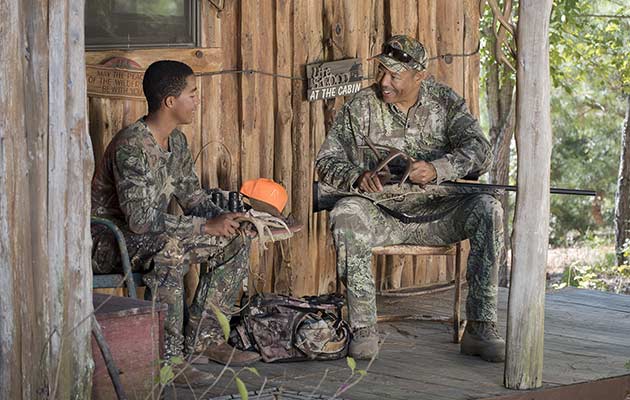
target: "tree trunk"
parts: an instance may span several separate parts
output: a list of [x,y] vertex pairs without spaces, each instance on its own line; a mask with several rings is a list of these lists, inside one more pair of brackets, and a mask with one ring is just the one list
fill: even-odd
[[[497,184],[509,184],[510,146],[514,129],[514,75],[504,64],[493,58],[494,62],[488,66],[486,74],[486,102],[490,126],[490,140],[493,147],[494,162],[489,174],[490,183]],[[501,257],[499,275],[499,286],[508,287],[508,273],[509,269],[507,257],[507,250],[511,248],[508,218],[509,212],[509,200],[507,192],[500,199],[504,212],[504,251]],[[484,30],[484,35],[487,39],[489,48],[495,48],[496,39],[493,32],[494,26],[487,26]]]
[[552,140],[550,106],[549,43],[548,38],[549,22],[552,0],[520,2],[518,30],[516,133],[518,156],[518,190],[514,223],[511,283],[509,298],[506,360],[504,378],[505,387],[516,389],[531,389],[542,386],[544,317],[545,275],[549,231],[550,163]]
[[3,40],[0,49],[0,116],[0,256],[0,398],[22,399],[43,398],[90,398],[92,364],[90,334],[90,316],[92,312],[89,215],[90,211],[90,183],[93,167],[92,151],[87,131],[84,45],[83,0],[1,0],[0,7]]
[[615,205],[615,226],[616,246],[617,262],[619,266],[629,262],[623,253],[623,249],[630,237],[630,95],[628,95],[627,100],[626,117],[622,128],[621,143],[621,153]]

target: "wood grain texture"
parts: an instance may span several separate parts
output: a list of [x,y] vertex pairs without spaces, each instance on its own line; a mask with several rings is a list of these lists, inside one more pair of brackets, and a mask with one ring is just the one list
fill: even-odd
[[2,292],[0,319],[0,398],[30,399],[42,397],[63,398],[83,398],[88,397],[91,377],[90,324],[83,321],[92,311],[90,299],[91,284],[89,220],[89,185],[93,164],[89,138],[87,134],[85,68],[83,49],[83,4],[64,1],[39,2],[30,0],[22,2],[3,2],[0,6],[0,17],[3,22],[3,45],[0,51],[0,87],[3,97],[0,107],[3,117],[0,127],[0,228],[0,288]]
[[131,59],[139,64],[142,68],[146,69],[150,64],[156,61],[168,59],[184,62],[190,66],[196,73],[211,72],[219,70],[221,59],[220,57],[222,53],[220,49],[210,48],[201,48],[197,49],[171,49],[119,50],[97,51],[90,51],[85,53],[86,64],[97,65],[113,57],[123,57]]
[[[237,190],[245,179],[271,176],[287,188],[290,199],[285,212],[304,224],[304,229],[280,249],[278,243],[260,259],[255,259],[255,273],[264,272],[266,289],[290,291],[296,294],[313,294],[333,291],[336,287],[335,253],[326,213],[312,214],[310,181],[314,178],[313,162],[337,111],[344,104],[344,98],[309,104],[304,98],[305,82],[267,75],[227,73],[223,75],[203,76],[198,79],[201,102],[198,121],[184,129],[194,153],[204,148],[196,165],[203,186]],[[379,53],[388,32],[404,32],[423,40],[430,57],[441,51],[460,52],[465,43],[475,40],[465,35],[464,5],[434,0],[326,0],[308,1],[266,0],[254,2],[225,2],[225,7],[220,13],[206,1],[202,7],[202,58],[195,57],[196,49],[162,49],[115,52],[88,52],[87,63],[97,63],[113,55],[129,57],[145,67],[156,59],[171,58],[190,63],[196,71],[253,69],[302,78],[306,63],[358,57],[364,60],[364,75],[373,73],[374,63],[366,59]],[[91,97],[89,101],[91,134],[97,161],[113,134],[145,112],[145,105],[141,102],[107,100]],[[468,80],[462,59],[448,66],[441,61],[430,62],[429,69],[438,79],[445,80],[469,98],[476,96],[474,76]],[[414,284],[425,277],[451,276],[444,260],[428,263],[416,255],[405,262],[414,272]],[[478,59],[465,66],[474,74]],[[365,80],[362,84],[369,85],[374,81]]]
[[516,389],[530,389],[542,386],[544,327],[545,278],[549,230],[549,215],[550,161],[552,142],[550,107],[549,42],[548,34],[550,13],[552,5],[550,0],[535,3],[521,3],[519,9],[519,14],[517,74],[516,138],[518,157],[518,191],[516,203],[512,240],[512,270],[509,303],[506,359],[504,380],[506,387]]

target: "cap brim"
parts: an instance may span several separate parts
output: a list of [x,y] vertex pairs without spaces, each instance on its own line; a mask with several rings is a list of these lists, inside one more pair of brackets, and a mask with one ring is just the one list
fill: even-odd
[[275,217],[279,218],[284,219],[284,217],[275,207],[270,204],[250,197],[244,196],[246,201],[254,210],[258,211],[265,212]]
[[380,54],[369,59],[374,60],[381,64],[387,69],[392,72],[396,73],[400,73],[411,69],[410,67],[403,63],[387,56],[383,54]]

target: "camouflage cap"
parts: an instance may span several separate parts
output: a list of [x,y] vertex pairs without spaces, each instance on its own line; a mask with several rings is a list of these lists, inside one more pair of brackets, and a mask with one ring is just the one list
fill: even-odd
[[423,44],[415,39],[405,35],[397,35],[392,37],[384,43],[382,53],[372,58],[377,60],[388,69],[394,72],[401,72],[406,70],[415,69],[421,71],[426,69],[427,61],[427,55]]

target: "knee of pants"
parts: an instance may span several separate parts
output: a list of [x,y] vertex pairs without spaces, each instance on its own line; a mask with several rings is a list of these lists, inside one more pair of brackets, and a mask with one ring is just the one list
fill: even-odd
[[492,226],[498,227],[502,227],[503,213],[503,209],[500,201],[492,195],[485,194],[481,194],[475,197],[472,209],[469,215],[476,226],[483,222],[490,221]]
[[373,208],[375,208],[374,204],[370,201],[366,199],[358,197],[347,197],[338,201],[330,214],[330,224],[334,234],[343,232],[359,230],[364,230],[369,227],[369,217]]
[[164,245],[161,250],[158,251],[153,258],[154,262],[161,265],[176,266],[182,264],[184,260],[184,250],[179,239],[173,236],[164,234],[160,235],[159,239],[163,241]]

